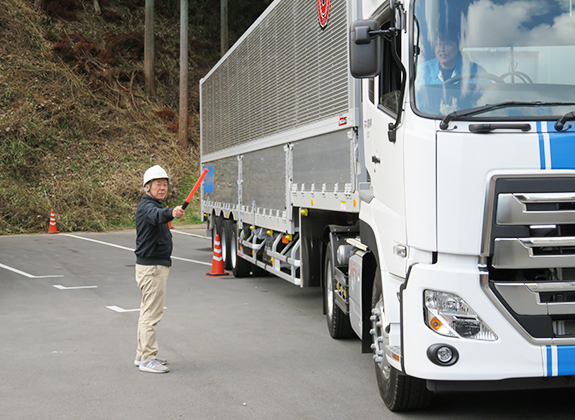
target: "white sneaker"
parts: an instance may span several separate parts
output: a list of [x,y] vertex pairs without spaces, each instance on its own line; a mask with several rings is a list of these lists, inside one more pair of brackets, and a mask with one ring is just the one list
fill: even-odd
[[161,362],[156,359],[147,359],[140,362],[139,369],[140,371],[152,373],[165,373],[169,372],[169,368],[168,367],[161,364]]
[[[134,361],[134,365],[138,367],[139,367],[141,362],[141,358],[140,357],[136,357],[136,358]],[[154,360],[156,360],[162,364],[162,365],[166,365],[168,361],[164,359],[157,358]]]

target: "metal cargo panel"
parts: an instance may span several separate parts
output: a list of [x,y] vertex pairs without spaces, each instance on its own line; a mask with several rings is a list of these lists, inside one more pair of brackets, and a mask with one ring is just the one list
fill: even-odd
[[347,0],[331,0],[328,25],[322,30],[318,21],[318,6],[316,1],[302,0],[275,0],[257,22],[202,81],[201,91],[202,109],[202,156],[207,155],[319,122],[348,113],[351,108],[350,79],[347,54]]
[[301,187],[301,184],[305,184],[305,190],[309,191],[312,183],[316,192],[322,190],[322,185],[326,185],[326,191],[334,191],[334,186],[337,182],[340,191],[344,190],[346,184],[353,184],[352,155],[351,144],[346,130],[332,133],[296,142],[293,146],[293,182],[298,185],[298,191]]
[[213,169],[209,172],[213,174],[213,186],[210,193],[204,188],[203,195],[204,193],[203,199],[215,202],[238,204],[238,187],[237,183],[238,175],[238,162],[237,157],[231,157],[220,160],[211,162],[205,167]]
[[248,153],[243,156],[242,171],[243,175],[242,192],[242,205],[254,208],[254,203],[256,208],[280,211],[280,216],[286,209],[286,153],[283,146],[279,146]]

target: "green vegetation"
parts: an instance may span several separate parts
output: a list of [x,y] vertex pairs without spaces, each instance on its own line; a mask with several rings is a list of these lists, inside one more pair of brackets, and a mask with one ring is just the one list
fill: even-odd
[[[33,0],[3,0],[0,4],[0,152],[0,234],[47,232],[51,208],[55,210],[59,231],[100,231],[133,226],[135,207],[142,193],[141,179],[144,171],[153,164],[161,164],[171,176],[171,187],[167,202],[171,206],[181,204],[199,176],[199,81],[219,58],[219,2],[214,0],[190,0],[189,57],[189,148],[185,151],[177,142],[179,67],[179,3],[174,0],[156,0],[155,38],[156,42],[156,97],[150,97],[144,87],[143,60],[144,0],[100,0],[102,14],[95,14],[92,0],[47,0],[42,11],[34,10]],[[238,0],[230,2],[230,46],[268,5],[270,0]],[[200,219],[200,201],[197,193],[183,219],[176,223],[197,223]]]

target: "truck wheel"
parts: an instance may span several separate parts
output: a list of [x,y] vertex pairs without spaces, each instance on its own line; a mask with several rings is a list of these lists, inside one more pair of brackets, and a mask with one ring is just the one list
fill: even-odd
[[325,302],[327,324],[330,336],[335,339],[352,337],[353,333],[348,315],[343,312],[337,305],[335,301],[335,280],[334,271],[335,267],[333,261],[331,248],[331,244],[328,244],[326,254],[324,269],[324,280]]
[[235,247],[232,248],[231,244],[233,235],[232,232],[235,228],[235,224],[233,220],[225,219],[222,225],[220,237],[222,256],[223,261],[225,270],[230,270],[233,268],[232,261],[232,251],[235,255]]
[[394,412],[416,410],[428,407],[431,403],[432,393],[427,390],[425,381],[417,378],[402,374],[389,363],[385,354],[386,347],[389,343],[389,334],[386,329],[387,325],[384,307],[381,280],[381,275],[378,268],[374,281],[372,296],[371,331],[373,342],[372,347],[374,351],[374,363],[380,396],[389,410]]
[[212,220],[212,228],[211,232],[212,236],[212,251],[214,250],[216,234],[220,236],[220,245],[221,243],[221,228],[222,222],[221,217],[216,216],[212,214],[211,216]]
[[253,275],[256,277],[267,277],[271,274],[268,271],[256,265],[253,265]]
[[234,277],[239,278],[249,276],[252,267],[251,263],[237,256],[238,244],[238,226],[235,222],[231,230],[230,245],[230,255],[231,269]]

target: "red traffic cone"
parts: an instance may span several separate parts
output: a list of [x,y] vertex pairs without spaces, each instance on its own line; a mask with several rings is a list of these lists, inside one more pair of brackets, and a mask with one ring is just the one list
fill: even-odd
[[55,218],[55,214],[53,208],[51,211],[50,224],[48,234],[55,234],[59,233],[57,230]]
[[224,267],[221,248],[220,239],[219,235],[216,235],[215,240],[214,247],[214,251],[212,263],[212,267],[211,272],[206,274],[206,276],[218,277],[223,276],[229,276],[229,274],[224,271]]

